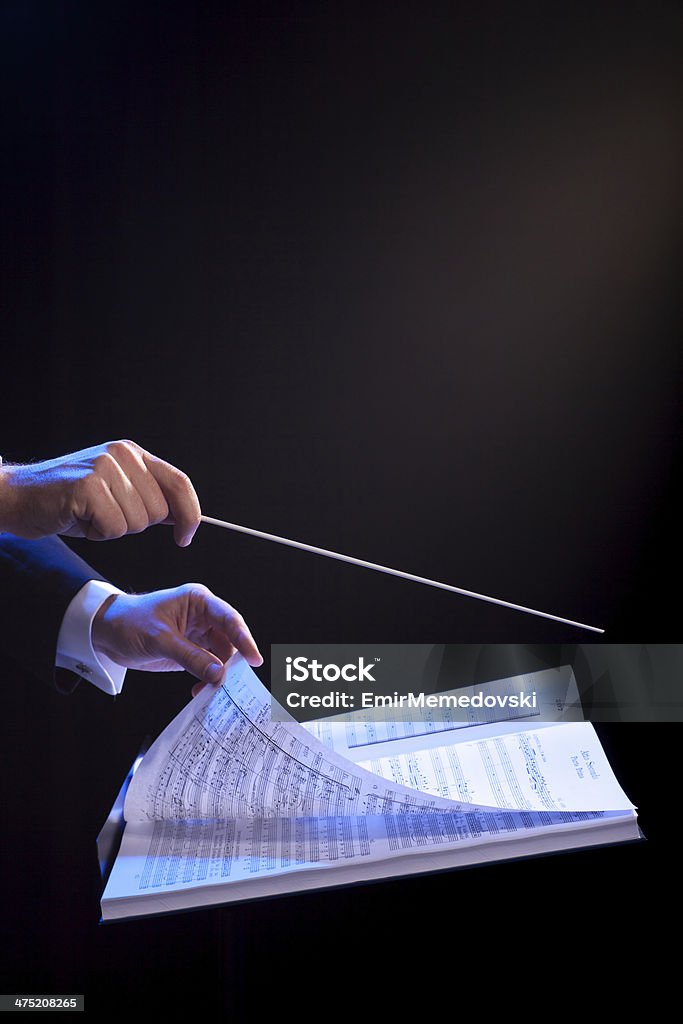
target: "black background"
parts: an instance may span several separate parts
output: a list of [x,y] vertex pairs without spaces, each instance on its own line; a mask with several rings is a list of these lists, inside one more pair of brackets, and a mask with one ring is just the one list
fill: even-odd
[[[300,4],[14,2],[2,2],[2,328],[0,438],[5,459],[28,462],[125,436],[189,472],[208,513],[605,627],[609,643],[678,639],[680,416],[679,335],[681,20],[677,4]],[[85,992],[90,1009],[138,1006],[226,1010],[234,1020],[263,1019],[281,997],[306,1000],[315,987],[351,1014],[358,979],[367,979],[386,1012],[411,993],[492,1003],[497,970],[512,984],[544,979],[572,987],[584,971],[602,972],[600,949],[608,943],[631,980],[661,965],[657,910],[678,891],[669,863],[680,725],[602,725],[600,734],[627,793],[639,804],[647,843],[102,928],[94,838],[144,735],[157,733],[189,697],[187,676],[130,674],[116,702],[83,684],[67,699],[26,680],[7,661],[3,717],[3,992]],[[205,527],[188,550],[175,549],[168,527],[79,551],[120,586],[141,591],[198,579],[240,608],[266,654],[271,642],[570,643],[587,638],[549,623]]]

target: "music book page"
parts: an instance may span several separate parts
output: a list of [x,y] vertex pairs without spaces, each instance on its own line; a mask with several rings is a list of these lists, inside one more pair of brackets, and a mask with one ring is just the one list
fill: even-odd
[[585,722],[562,723],[539,729],[515,727],[477,740],[469,729],[465,740],[457,730],[441,736],[441,745],[421,751],[417,735],[414,750],[397,756],[379,756],[357,765],[323,744],[298,723],[271,721],[271,696],[239,654],[229,661],[223,683],[217,690],[206,686],[175,718],[146,753],[129,786],[124,807],[126,824],[121,847],[103,896],[104,918],[151,913],[399,874],[638,837],[635,810],[617,782],[592,726]]

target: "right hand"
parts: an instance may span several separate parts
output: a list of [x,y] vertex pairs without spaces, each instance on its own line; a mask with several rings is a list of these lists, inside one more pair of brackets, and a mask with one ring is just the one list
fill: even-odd
[[173,524],[175,541],[180,546],[188,546],[199,525],[201,512],[198,498],[190,479],[179,470],[149,453],[132,441],[122,440],[106,443],[55,459],[31,465],[3,466],[0,470],[0,529],[26,539],[33,539],[56,534],[101,541],[141,532],[153,524],[164,523]]

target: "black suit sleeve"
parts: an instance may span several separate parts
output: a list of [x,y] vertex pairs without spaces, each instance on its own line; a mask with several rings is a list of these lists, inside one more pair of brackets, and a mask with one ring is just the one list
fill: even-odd
[[80,678],[55,667],[56,644],[63,617],[71,600],[88,581],[103,578],[56,536],[37,540],[23,540],[9,534],[0,534],[0,644],[21,667],[64,692],[72,692]]

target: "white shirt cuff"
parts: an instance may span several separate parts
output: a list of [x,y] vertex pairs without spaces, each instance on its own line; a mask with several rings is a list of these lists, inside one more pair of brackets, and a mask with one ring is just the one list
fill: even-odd
[[86,679],[106,693],[116,695],[121,692],[127,669],[115,663],[104,654],[95,652],[92,643],[92,622],[99,608],[109,596],[123,593],[119,589],[104,581],[92,580],[85,584],[72,600],[65,613],[58,637],[55,663],[57,667],[68,669]]

